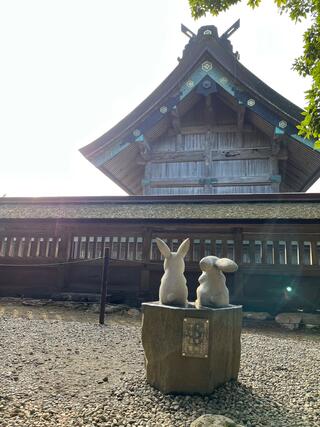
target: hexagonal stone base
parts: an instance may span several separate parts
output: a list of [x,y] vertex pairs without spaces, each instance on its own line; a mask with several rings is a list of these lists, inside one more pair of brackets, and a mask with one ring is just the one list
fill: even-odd
[[240,365],[240,340],[242,321],[242,306],[231,306],[224,308],[211,308],[195,309],[193,305],[186,308],[161,305],[157,302],[142,304],[143,317],[142,332],[142,343],[145,351],[147,382],[164,393],[181,393],[190,394],[194,393],[207,394],[212,393],[216,387],[232,379],[237,379]]

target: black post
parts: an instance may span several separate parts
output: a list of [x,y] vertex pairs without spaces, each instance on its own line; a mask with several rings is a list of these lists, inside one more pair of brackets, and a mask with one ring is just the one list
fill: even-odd
[[104,324],[105,316],[105,311],[107,292],[107,280],[108,276],[109,256],[109,248],[104,247],[103,256],[103,265],[102,276],[101,289],[100,310],[99,322],[100,324]]

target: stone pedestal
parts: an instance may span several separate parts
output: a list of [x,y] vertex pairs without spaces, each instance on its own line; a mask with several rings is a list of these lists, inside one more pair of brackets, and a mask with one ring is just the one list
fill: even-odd
[[161,305],[156,302],[142,304],[143,315],[142,334],[142,342],[145,353],[147,382],[164,393],[209,394],[218,386],[232,379],[237,379],[240,365],[240,340],[242,320],[242,306],[231,306],[224,308],[210,308],[196,309],[191,305],[187,308],[176,307]]

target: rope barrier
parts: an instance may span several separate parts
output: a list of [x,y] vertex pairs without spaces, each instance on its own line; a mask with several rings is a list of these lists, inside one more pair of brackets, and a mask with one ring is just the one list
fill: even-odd
[[[76,264],[87,262],[91,262],[99,260],[103,260],[103,257],[98,257],[96,258],[84,259],[71,261],[52,263],[32,264],[0,264],[0,267],[50,267],[63,265]],[[112,258],[109,258],[110,261],[124,261],[132,263],[143,264],[147,263],[142,260],[141,261],[133,260],[128,260]]]

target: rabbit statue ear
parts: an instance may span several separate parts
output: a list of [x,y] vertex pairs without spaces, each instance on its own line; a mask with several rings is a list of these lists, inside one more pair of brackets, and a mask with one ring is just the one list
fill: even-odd
[[219,258],[215,256],[210,255],[205,257],[200,260],[199,264],[202,271],[208,271],[212,269],[215,265],[217,261]]
[[160,238],[156,238],[156,243],[160,252],[164,257],[165,258],[169,258],[171,254],[171,252],[169,248],[165,242],[161,239]]
[[183,257],[184,258],[188,252],[188,251],[190,247],[190,242],[189,237],[182,242],[177,251],[177,254]]
[[230,272],[234,272],[238,269],[238,265],[233,261],[227,258],[221,258],[216,261],[216,267],[222,271],[227,273]]

